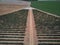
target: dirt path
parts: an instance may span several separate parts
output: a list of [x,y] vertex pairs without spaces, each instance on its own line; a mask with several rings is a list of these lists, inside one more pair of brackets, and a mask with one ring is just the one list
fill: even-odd
[[37,41],[36,38],[37,40],[36,34],[35,23],[33,14],[32,9],[29,9],[28,14],[27,20],[26,33],[25,41],[25,45],[37,45]]

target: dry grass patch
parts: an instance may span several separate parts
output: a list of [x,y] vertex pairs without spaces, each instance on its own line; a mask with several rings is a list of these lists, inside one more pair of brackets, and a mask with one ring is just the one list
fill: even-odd
[[26,5],[20,5],[8,4],[0,4],[0,15],[6,14],[12,12],[16,11],[22,8],[26,7]]

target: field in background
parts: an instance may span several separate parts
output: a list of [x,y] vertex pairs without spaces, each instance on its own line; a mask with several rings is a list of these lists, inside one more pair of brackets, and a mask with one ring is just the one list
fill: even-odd
[[56,1],[43,1],[37,2],[39,1],[35,1],[31,3],[31,6],[44,11],[55,14],[60,16],[60,2]]
[[22,5],[10,4],[0,4],[0,15],[6,14],[12,12],[13,12],[22,8],[26,7],[26,5]]
[[30,6],[31,3],[26,1],[15,1],[17,0],[14,1],[10,0],[12,1],[9,0],[8,1],[4,1],[0,2],[0,15],[6,14],[9,13],[14,12],[23,8]]

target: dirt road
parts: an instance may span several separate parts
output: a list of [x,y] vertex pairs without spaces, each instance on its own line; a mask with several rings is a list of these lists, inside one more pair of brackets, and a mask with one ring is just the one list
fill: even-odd
[[26,33],[25,41],[25,45],[37,45],[37,39],[36,34],[35,23],[33,14],[32,9],[29,9],[28,14],[27,20]]

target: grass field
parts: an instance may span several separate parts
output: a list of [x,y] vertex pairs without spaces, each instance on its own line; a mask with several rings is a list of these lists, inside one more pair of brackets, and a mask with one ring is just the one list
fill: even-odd
[[41,1],[37,2],[39,1],[35,1],[31,3],[31,6],[36,8],[50,13],[55,14],[59,16],[60,16],[60,2],[56,1]]
[[0,36],[1,34],[0,39],[0,45],[11,45],[9,44],[14,45],[24,45],[24,43],[25,31],[27,18],[28,10],[22,9],[24,10],[14,11],[16,12],[6,14],[2,16],[0,16]]
[[[4,16],[0,16],[0,29],[3,28],[10,28],[12,25],[12,28],[15,28],[13,27],[18,28],[18,26],[26,25],[27,12],[27,10],[21,10],[16,12],[15,12],[3,15]],[[22,22],[22,20],[23,20],[23,21]]]
[[[51,34],[54,32],[49,32],[55,30],[60,30],[60,18],[50,15],[48,15],[44,13],[42,13],[36,10],[33,10],[33,12],[35,20],[36,26],[37,28],[35,29],[40,30],[40,28],[41,28],[43,32],[39,31],[41,32],[37,31],[40,33],[41,33],[45,34],[43,33],[48,34],[50,33]],[[55,31],[54,33],[56,34]],[[58,29],[57,27],[58,25]]]
[[[34,17],[36,26],[37,37],[39,38],[37,38],[39,43],[37,44],[39,45],[60,45],[57,43],[52,43],[55,42],[60,42],[60,40],[57,40],[58,39],[60,39],[59,36],[56,34],[60,34],[59,31],[60,33],[60,18],[50,15],[49,15],[45,13],[43,13],[37,10],[33,10]],[[49,42],[53,42],[50,44],[49,43]],[[53,40],[53,39],[57,39],[55,40]],[[48,42],[46,43],[44,43],[44,42]],[[57,35],[58,37],[56,37]],[[43,42],[42,44],[41,42],[42,42]],[[53,36],[53,34],[54,34],[54,35]],[[48,38],[48,36],[49,36],[49,37]],[[42,39],[42,40],[41,41],[41,39]],[[47,39],[47,40],[46,41],[46,39]]]

